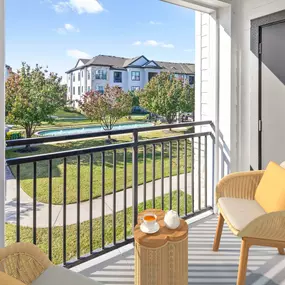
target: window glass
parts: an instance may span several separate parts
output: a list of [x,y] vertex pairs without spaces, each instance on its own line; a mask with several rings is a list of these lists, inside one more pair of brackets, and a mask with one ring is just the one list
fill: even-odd
[[73,87],[73,95],[75,95],[75,87]]
[[88,80],[90,80],[90,71],[88,69]]
[[78,88],[78,95],[80,95],[80,85]]
[[78,74],[78,81],[80,81],[80,71]]
[[96,76],[96,79],[106,80],[107,78],[107,71],[105,70],[96,70],[96,74],[95,72]]
[[132,86],[131,89],[131,91],[136,91],[140,90],[140,87],[138,86]]
[[131,73],[131,77],[132,81],[140,81],[140,71],[132,71]]
[[121,83],[122,81],[122,72],[116,72],[115,70],[114,75],[114,83]]
[[193,85],[195,81],[195,77],[193,76],[189,76],[189,84],[192,85]]
[[96,85],[96,91],[97,91],[103,94],[104,92],[104,86],[98,85]]

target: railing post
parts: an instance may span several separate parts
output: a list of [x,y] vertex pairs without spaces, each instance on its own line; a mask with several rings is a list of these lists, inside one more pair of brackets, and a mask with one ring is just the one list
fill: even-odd
[[132,155],[133,173],[132,172],[133,178],[132,180],[133,184],[133,191],[132,195],[133,199],[133,227],[135,227],[137,223],[138,215],[138,132],[139,131],[135,130],[133,132],[133,144]]

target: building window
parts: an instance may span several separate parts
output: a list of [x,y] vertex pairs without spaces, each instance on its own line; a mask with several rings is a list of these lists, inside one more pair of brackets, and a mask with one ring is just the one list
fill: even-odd
[[75,87],[73,87],[73,95],[75,95]]
[[140,71],[132,71],[131,73],[131,77],[132,81],[140,81]]
[[195,77],[193,76],[189,76],[189,83],[190,85],[194,85],[195,79]]
[[96,85],[96,91],[102,93],[103,95],[104,91],[104,86]]
[[84,91],[84,87],[82,85],[82,94]]
[[91,90],[90,86],[88,86],[88,92],[92,91]]
[[121,83],[122,81],[122,72],[114,72],[114,83]]
[[84,75],[84,73],[83,69],[81,73],[82,79]]
[[70,73],[68,76],[69,81],[71,78]]
[[140,87],[138,86],[132,86],[131,89],[131,91],[139,91],[140,89]]
[[149,72],[148,75],[148,81],[151,81],[152,78],[158,74],[155,72]]
[[80,81],[80,72],[78,72],[78,81]]
[[90,71],[88,69],[87,74],[88,74],[87,77],[88,75],[88,80],[90,80]]
[[73,74],[73,82],[75,82],[75,74]]
[[78,94],[79,96],[81,92],[80,91],[81,89],[79,85],[78,90]]
[[98,79],[105,80],[107,79],[107,71],[105,70],[96,70],[96,77],[94,78]]
[[70,94],[70,87],[68,89]]

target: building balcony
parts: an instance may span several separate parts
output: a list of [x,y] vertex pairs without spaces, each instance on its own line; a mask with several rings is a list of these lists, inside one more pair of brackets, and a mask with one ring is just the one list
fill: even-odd
[[[6,227],[8,235],[6,239],[8,243],[23,241],[37,244],[55,264],[61,264],[86,276],[105,284],[134,284],[134,270],[133,227],[137,222],[138,213],[146,209],[174,209],[189,225],[188,276],[189,284],[235,284],[237,276],[240,247],[240,240],[225,226],[219,252],[212,251],[217,221],[214,199],[215,187],[215,169],[218,155],[221,167],[218,179],[229,173],[229,162],[220,137],[218,145],[215,135],[215,127],[211,121],[204,121],[169,125],[164,125],[122,130],[105,131],[80,135],[59,136],[7,141],[7,147],[20,147],[28,144],[33,145],[88,139],[92,141],[109,135],[113,138],[129,135],[130,139],[106,145],[11,158],[6,160],[7,193],[6,198]],[[281,284],[285,283],[284,266],[284,257],[279,256],[276,249],[252,247],[249,260],[247,284]],[[144,139],[143,134],[158,131],[168,132],[171,126],[172,135]]]

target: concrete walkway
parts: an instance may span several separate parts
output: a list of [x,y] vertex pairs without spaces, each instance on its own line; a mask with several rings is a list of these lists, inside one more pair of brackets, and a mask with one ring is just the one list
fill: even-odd
[[[6,223],[16,224],[16,181],[8,166],[6,172],[7,191],[6,196]],[[29,196],[21,189],[20,196],[20,226],[33,227],[33,199]],[[48,211],[49,209],[48,204],[37,202],[37,228],[43,228],[48,227]],[[63,226],[63,205],[52,205],[52,226]],[[66,224],[69,225],[77,223],[77,204],[70,204],[66,206],[66,213],[67,215]],[[88,200],[87,202],[80,202],[80,222],[89,221],[89,208],[90,204]],[[93,199],[93,211],[92,215],[93,219],[102,216],[102,197]],[[112,214],[113,212],[113,194],[105,195],[105,215]],[[124,192],[122,191],[116,193],[116,212],[124,210],[123,200],[124,202]],[[146,200],[152,200],[152,182],[146,183]],[[127,201],[127,208],[132,206],[132,188],[128,188],[126,191]],[[161,179],[155,181],[156,197],[161,197]],[[139,203],[143,202],[143,185],[138,186],[138,201]],[[191,173],[188,173],[187,178],[187,188],[188,194],[191,194]],[[169,177],[164,179],[164,192],[165,194],[169,193]],[[177,189],[177,176],[172,176],[172,187],[173,191]],[[184,173],[180,177],[180,189],[184,192]],[[196,186],[194,196],[198,198],[198,191]],[[204,194],[202,194],[201,200],[204,204]]]

